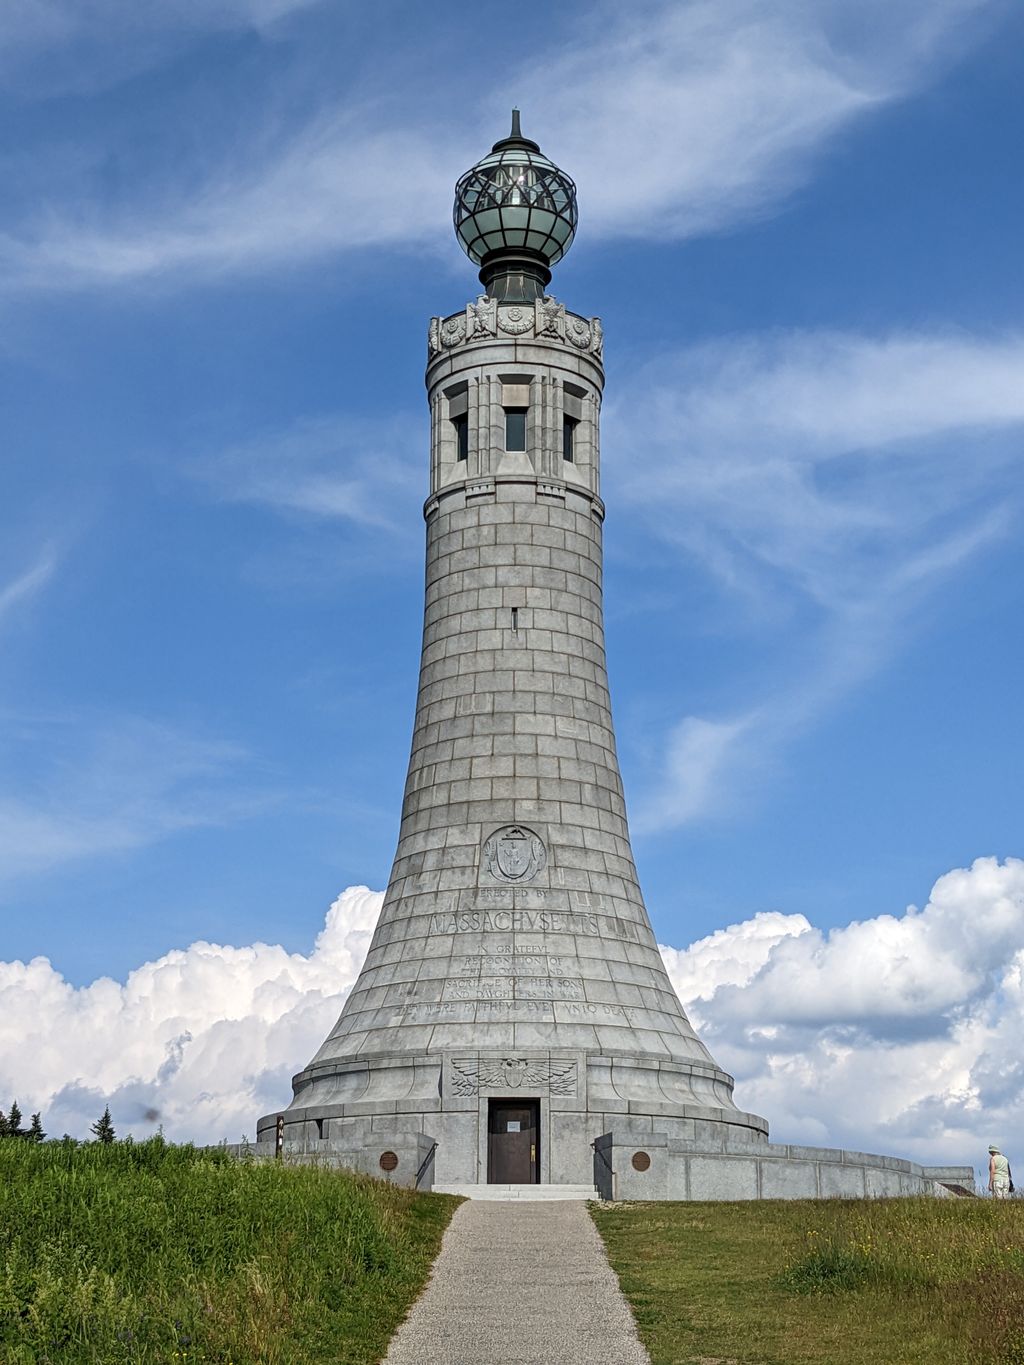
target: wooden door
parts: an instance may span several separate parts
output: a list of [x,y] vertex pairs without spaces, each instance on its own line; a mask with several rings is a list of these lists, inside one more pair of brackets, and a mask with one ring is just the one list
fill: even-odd
[[539,1100],[490,1100],[489,1105],[488,1183],[513,1184],[537,1183],[539,1176]]

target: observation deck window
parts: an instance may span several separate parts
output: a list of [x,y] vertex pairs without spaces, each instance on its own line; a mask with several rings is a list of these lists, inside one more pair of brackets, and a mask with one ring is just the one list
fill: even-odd
[[565,461],[573,462],[575,458],[575,437],[578,420],[569,416],[564,416],[562,434],[562,454]]
[[527,407],[510,407],[505,409],[505,450],[513,452],[526,452],[526,423]]
[[468,460],[469,429],[468,414],[464,413],[452,419],[452,425],[454,429],[456,446],[456,456],[459,461]]

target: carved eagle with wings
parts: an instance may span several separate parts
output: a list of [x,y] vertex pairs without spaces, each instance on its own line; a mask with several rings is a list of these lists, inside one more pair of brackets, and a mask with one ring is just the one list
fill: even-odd
[[465,1096],[476,1094],[482,1089],[537,1087],[546,1086],[552,1095],[573,1095],[576,1087],[576,1061],[562,1061],[532,1060],[521,1058],[453,1060],[451,1064],[454,1073],[453,1088],[456,1095]]

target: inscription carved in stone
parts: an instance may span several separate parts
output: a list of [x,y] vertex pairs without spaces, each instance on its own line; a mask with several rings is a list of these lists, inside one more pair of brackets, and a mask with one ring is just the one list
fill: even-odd
[[514,953],[473,955],[462,958],[459,964],[459,971],[462,976],[539,977],[564,975],[571,969],[562,958],[523,950],[517,947]]
[[617,1022],[623,1020],[628,1023],[638,1012],[635,1007],[607,1003],[599,1004],[580,1000],[554,1002],[545,1000],[521,999],[480,1000],[475,997],[470,1001],[446,1000],[439,1002],[418,1002],[394,1005],[390,1011],[392,1019],[400,1023],[426,1023],[440,1020],[463,1021],[468,1017],[479,1022],[486,1022],[490,1019],[517,1016],[550,1022],[556,1009],[568,1016],[595,1023],[602,1019]]
[[483,855],[487,871],[495,880],[507,883],[527,883],[533,880],[545,866],[547,854],[544,844],[538,835],[524,826],[510,825],[495,831],[484,844]]
[[585,912],[499,910],[490,912],[474,910],[430,914],[426,933],[431,934],[479,933],[560,933],[603,937],[638,943],[642,941],[637,923],[616,917]]
[[443,1000],[484,1001],[535,1000],[569,1002],[585,999],[582,979],[578,977],[536,975],[488,977],[464,974],[448,978],[443,987]]
[[582,978],[525,977],[514,982],[515,999],[529,999],[567,1001],[576,1001],[585,998]]
[[444,1000],[511,1000],[514,995],[514,981],[506,978],[494,978],[464,977],[445,980],[443,995]]
[[577,1063],[573,1061],[517,1058],[496,1059],[464,1059],[452,1060],[451,1067],[454,1074],[453,1088],[457,1096],[474,1096],[485,1089],[547,1088],[552,1095],[572,1096],[576,1094],[577,1080]]

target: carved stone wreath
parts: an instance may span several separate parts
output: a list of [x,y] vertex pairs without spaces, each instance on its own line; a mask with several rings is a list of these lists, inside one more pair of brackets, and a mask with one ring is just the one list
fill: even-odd
[[566,317],[566,339],[573,345],[580,349],[586,349],[590,347],[592,338],[591,328],[582,318],[574,317]]
[[504,310],[499,310],[498,317],[498,325],[502,331],[512,335],[520,335],[532,329],[534,325],[533,314],[518,307],[514,307]]
[[444,347],[449,348],[459,345],[466,338],[466,326],[465,321],[460,315],[443,321],[440,330],[440,341]]

